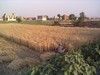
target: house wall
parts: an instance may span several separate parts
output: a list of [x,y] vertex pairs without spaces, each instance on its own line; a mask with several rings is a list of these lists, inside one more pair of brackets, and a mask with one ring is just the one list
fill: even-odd
[[42,21],[46,21],[47,19],[48,18],[44,17],[43,16]]
[[1,19],[0,17],[0,21],[3,21],[2,17]]
[[16,17],[14,13],[10,14],[5,14],[5,19],[6,17],[7,21],[16,21]]
[[37,20],[46,21],[47,19],[47,17],[45,16],[39,16],[38,15]]
[[15,21],[17,20],[13,18],[11,19],[8,18],[8,21]]

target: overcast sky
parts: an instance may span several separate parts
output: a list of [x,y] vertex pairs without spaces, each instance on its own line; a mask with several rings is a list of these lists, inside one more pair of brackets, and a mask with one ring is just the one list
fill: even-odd
[[85,12],[87,16],[94,17],[100,17],[100,0],[0,0],[0,15],[2,15],[4,13],[13,13],[13,12],[17,14],[15,15],[22,16],[29,16],[27,17],[31,16],[44,15],[53,16],[59,14],[57,13],[62,14],[69,14],[73,13],[77,15],[81,12],[83,11]]

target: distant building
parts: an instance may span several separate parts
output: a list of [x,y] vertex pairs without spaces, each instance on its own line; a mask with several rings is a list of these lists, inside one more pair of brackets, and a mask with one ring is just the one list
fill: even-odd
[[31,21],[32,20],[36,20],[36,17],[26,17],[26,20]]
[[3,21],[16,21],[16,17],[14,13],[10,14],[6,14],[6,12],[3,16]]
[[0,21],[3,21],[2,17],[1,19],[0,17]]
[[97,21],[100,21],[100,18],[99,17],[94,19]]
[[46,16],[37,16],[37,20],[46,21],[48,20],[48,16],[44,15]]
[[64,14],[62,17],[62,20],[67,21],[65,20],[69,20],[69,16],[68,16]]

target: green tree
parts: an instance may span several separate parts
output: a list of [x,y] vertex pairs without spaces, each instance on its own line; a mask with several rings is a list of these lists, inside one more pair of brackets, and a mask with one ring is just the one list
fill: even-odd
[[61,15],[60,14],[57,15],[60,21],[61,18]]
[[86,13],[82,12],[78,15],[80,15],[76,21],[75,24],[77,26],[81,26],[83,23],[86,17],[85,18],[85,14]]
[[76,20],[76,16],[74,14],[70,14],[69,17],[70,20],[74,20],[75,21]]
[[85,19],[85,14],[86,13],[82,12],[81,11],[80,16],[78,19],[79,24],[83,23]]
[[6,17],[6,13],[2,16],[3,20],[3,21],[7,21],[9,19]]
[[74,25],[76,25],[76,19],[77,19],[75,15],[74,14],[70,14],[69,16],[69,20],[71,20],[71,23]]
[[22,21],[21,17],[17,17],[16,19],[18,23],[22,22]]
[[85,14],[86,13],[82,12],[81,11],[80,16],[83,20],[85,18]]

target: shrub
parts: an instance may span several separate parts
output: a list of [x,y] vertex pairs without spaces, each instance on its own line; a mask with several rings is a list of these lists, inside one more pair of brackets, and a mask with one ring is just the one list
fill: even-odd
[[82,46],[81,50],[82,52],[83,57],[84,55],[84,60],[89,64],[92,66],[95,66],[98,71],[100,72],[100,43],[93,43],[91,44]]
[[80,53],[76,52],[72,52],[74,53],[60,54],[58,54],[51,58],[51,59],[41,66],[40,66],[37,68],[33,68],[33,70],[31,74],[32,75],[95,75],[96,71],[94,67],[89,65],[90,64],[85,63],[84,59],[83,61],[83,57]]
[[[95,69],[93,66],[91,66],[84,61],[83,56],[79,53],[74,53],[70,54],[67,54],[65,59],[68,63],[67,64],[69,65],[65,65],[65,75],[95,75],[96,70]],[[66,66],[67,66],[67,67],[66,68]]]
[[16,19],[18,23],[22,22],[22,19],[19,17],[16,18]]
[[60,21],[54,21],[54,24],[52,25],[60,25],[59,22]]

